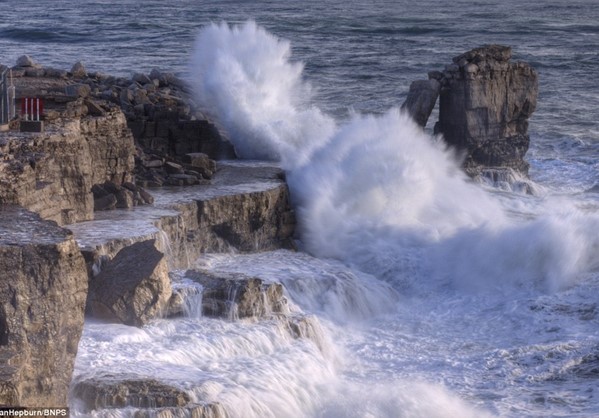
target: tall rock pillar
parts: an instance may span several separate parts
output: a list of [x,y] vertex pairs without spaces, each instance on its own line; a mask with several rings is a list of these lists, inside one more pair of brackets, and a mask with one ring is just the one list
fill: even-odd
[[478,176],[486,169],[512,169],[524,175],[528,174],[528,164],[523,158],[529,146],[528,119],[536,108],[538,89],[538,73],[527,63],[510,63],[511,48],[498,45],[488,45],[472,50],[454,58],[452,65],[447,66],[445,72],[435,74],[441,83],[439,120],[435,127],[435,133],[441,133],[448,144],[466,153],[464,169],[471,176]]

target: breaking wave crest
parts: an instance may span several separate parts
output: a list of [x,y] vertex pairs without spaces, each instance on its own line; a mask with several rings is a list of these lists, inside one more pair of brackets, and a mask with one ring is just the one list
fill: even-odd
[[428,135],[400,110],[392,109],[382,116],[353,114],[347,121],[335,122],[311,103],[311,86],[302,79],[302,63],[292,62],[289,42],[278,38],[250,21],[242,25],[213,24],[201,30],[196,43],[190,72],[198,100],[227,130],[240,156],[244,158],[262,158],[279,160],[288,172],[289,185],[298,214],[301,240],[305,250],[317,256],[337,258],[364,271],[397,283],[400,287],[422,285],[423,281],[473,290],[495,289],[499,286],[533,286],[548,292],[570,285],[580,273],[599,266],[599,220],[596,215],[585,214],[572,203],[555,210],[542,202],[532,221],[514,220],[501,202],[463,174],[458,160],[441,139]]

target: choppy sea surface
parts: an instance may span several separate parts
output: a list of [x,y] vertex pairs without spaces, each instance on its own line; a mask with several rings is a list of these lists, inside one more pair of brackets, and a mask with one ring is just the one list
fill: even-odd
[[[220,401],[232,416],[281,417],[590,417],[599,415],[599,187],[599,87],[599,4],[593,0],[565,1],[379,1],[363,2],[341,1],[119,1],[0,2],[0,62],[10,65],[25,52],[44,65],[67,69],[81,59],[89,70],[124,75],[156,68],[180,73],[194,85],[198,100],[227,128],[238,149],[249,157],[276,157],[286,169],[300,224],[300,252],[207,255],[195,263],[205,269],[251,273],[284,283],[293,310],[313,317],[320,327],[314,339],[291,339],[276,321],[248,322],[217,321],[192,315],[178,320],[159,320],[142,329],[91,322],[86,325],[76,365],[76,379],[120,371],[158,378],[188,391],[195,400]],[[530,62],[540,74],[540,93],[537,110],[530,121],[531,148],[527,154],[536,195],[473,183],[456,173],[457,161],[436,140],[397,111],[412,80],[426,78],[427,71],[442,70],[452,57],[488,42],[512,45],[514,59]],[[127,416],[131,409],[112,411],[111,416]]]

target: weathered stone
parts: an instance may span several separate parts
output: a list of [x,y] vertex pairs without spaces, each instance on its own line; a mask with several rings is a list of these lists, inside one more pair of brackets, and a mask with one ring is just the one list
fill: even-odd
[[216,170],[216,163],[214,160],[210,159],[208,155],[204,153],[190,153],[183,156],[183,162],[184,162],[194,167],[206,169],[215,172]]
[[30,56],[26,55],[22,55],[17,59],[16,64],[17,66],[22,67],[32,67],[36,65],[36,64]]
[[68,74],[66,70],[62,70],[53,68],[46,68],[45,71],[45,75],[46,77],[55,78],[62,78],[60,79],[66,78]]
[[90,285],[87,305],[89,313],[96,317],[129,325],[141,326],[162,313],[166,308],[172,292],[168,275],[168,270],[164,254],[158,251],[155,246],[155,240],[146,240],[124,248],[109,262],[105,266],[101,272],[90,281]]
[[183,174],[184,172],[184,167],[179,164],[172,162],[167,162],[163,165],[167,173],[172,174]]
[[151,83],[152,81],[150,77],[142,73],[135,73],[132,78],[132,80],[142,85]]
[[224,407],[218,403],[208,403],[206,404],[192,404],[183,408],[161,408],[157,410],[139,410],[135,412],[135,418],[177,418],[181,417],[200,418],[227,418],[229,416]]
[[117,201],[116,206],[117,208],[126,209],[134,207],[134,196],[133,192],[122,187],[115,195]]
[[106,110],[95,101],[91,100],[85,100],[84,103],[88,110],[88,114],[91,116],[98,117],[105,116],[106,114]]
[[441,84],[436,79],[430,79],[428,80],[419,80],[411,83],[408,95],[401,108],[406,110],[419,125],[425,127],[429,117],[434,107],[440,92]]
[[436,133],[442,133],[446,142],[465,153],[464,168],[469,175],[478,176],[484,168],[509,168],[526,175],[528,171],[528,163],[523,159],[529,145],[528,119],[535,110],[538,92],[538,79],[536,71],[525,63],[510,63],[511,48],[497,45],[488,45],[468,52],[455,58],[443,82],[441,93],[439,121],[435,129]]
[[103,255],[112,257],[121,249],[137,241],[160,237],[169,241],[169,264],[171,268],[186,269],[190,267],[190,263],[205,252],[243,252],[264,251],[285,248],[293,248],[293,238],[295,223],[295,216],[289,204],[288,188],[281,179],[281,170],[272,166],[250,167],[239,166],[229,162],[220,162],[220,167],[214,178],[210,187],[197,188],[193,193],[184,195],[173,200],[172,190],[167,191],[155,190],[156,195],[169,194],[171,202],[165,207],[163,199],[157,199],[157,209],[176,210],[175,214],[161,216],[148,221],[153,234],[141,234],[133,239],[123,240],[113,235],[114,231],[105,224],[98,225],[93,221],[70,226],[78,239],[89,227],[94,228],[95,241],[84,243],[84,252],[91,255],[85,259],[92,263]]
[[70,72],[71,72],[72,76],[76,78],[85,78],[87,75],[87,71],[85,67],[81,61],[79,61],[73,65]]
[[88,283],[85,263],[71,232],[57,226],[54,222],[44,221],[37,215],[16,206],[2,205],[0,209],[0,405],[38,407],[66,407],[68,391],[79,340],[83,327],[83,316]]
[[91,88],[86,84],[70,84],[72,85],[67,85],[65,88],[65,94],[68,96],[78,98],[76,97],[81,97],[83,98],[88,97],[91,93]]
[[242,274],[222,273],[218,274],[193,270],[186,271],[185,277],[198,282],[204,287],[202,299],[202,311],[203,315],[235,319],[251,317],[262,317],[274,313],[284,313],[288,311],[287,302],[283,294],[283,286],[279,283],[268,283],[258,277],[250,277]]
[[74,385],[72,393],[75,398],[82,401],[84,410],[88,411],[107,408],[122,408],[127,407],[148,408],[183,407],[189,404],[191,398],[185,391],[153,379],[121,376],[101,376],[98,378],[94,378],[78,382]]
[[98,198],[94,198],[94,211],[98,211],[111,210],[116,208],[117,202],[117,197],[113,194],[109,194]]
[[128,89],[123,89],[122,91],[121,89],[120,99],[122,104],[125,105],[129,105],[133,102],[134,98],[134,96],[133,91],[132,91]]
[[[133,138],[127,128],[124,114],[113,108],[102,117],[83,117],[73,120],[61,119],[55,122],[52,131],[48,129],[30,142],[26,141],[12,133],[3,134],[10,145],[12,161],[0,161],[0,172],[4,181],[0,182],[0,203],[11,203],[18,204],[38,213],[45,219],[50,219],[62,224],[91,219],[93,215],[94,202],[91,190],[93,184],[101,184],[108,180],[118,184],[132,179],[134,164],[133,155],[135,151]],[[83,102],[75,101],[67,104],[73,108]]]
[[148,160],[150,161],[145,161],[143,162],[143,166],[147,168],[159,168],[163,166],[164,164],[165,163],[161,160]]
[[190,185],[199,184],[199,179],[195,176],[187,174],[172,174],[168,176],[167,181],[169,184],[177,186],[182,185]]
[[45,69],[44,69],[40,67],[31,67],[25,69],[25,74],[23,74],[27,77],[43,77],[46,73]]

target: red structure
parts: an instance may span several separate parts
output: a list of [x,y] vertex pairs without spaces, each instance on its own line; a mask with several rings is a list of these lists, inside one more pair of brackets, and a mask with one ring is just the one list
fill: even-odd
[[39,121],[44,112],[44,104],[42,99],[38,98],[23,98],[21,102],[21,110],[22,120],[29,121]]

